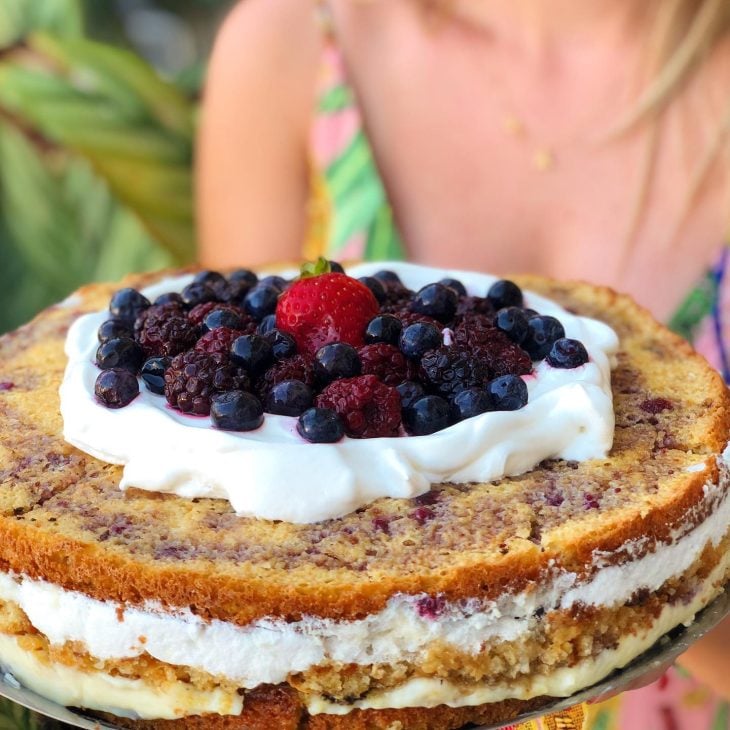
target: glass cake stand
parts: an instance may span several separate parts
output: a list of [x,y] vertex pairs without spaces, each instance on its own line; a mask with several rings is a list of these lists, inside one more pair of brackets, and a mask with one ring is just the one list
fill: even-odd
[[[730,613],[730,583],[724,593],[697,615],[696,619],[689,627],[679,626],[663,637],[649,649],[625,667],[614,672],[602,681],[567,698],[558,698],[536,711],[524,713],[504,724],[479,727],[469,726],[473,730],[496,730],[507,725],[537,717],[549,712],[555,712],[588,700],[628,688],[643,675],[658,670],[671,663],[692,644],[708,632]],[[74,727],[90,730],[119,730],[117,726],[87,716],[81,711],[60,706],[21,686],[10,673],[0,668],[0,696],[30,710],[32,726],[51,729]]]

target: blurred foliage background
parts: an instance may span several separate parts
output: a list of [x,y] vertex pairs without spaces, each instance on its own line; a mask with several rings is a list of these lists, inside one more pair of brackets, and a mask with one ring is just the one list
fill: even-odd
[[196,112],[205,62],[215,29],[232,0],[1,0],[0,5],[0,333],[21,324],[46,305],[59,300],[84,282],[115,279],[126,273],[188,263],[195,257],[192,193],[192,156]]

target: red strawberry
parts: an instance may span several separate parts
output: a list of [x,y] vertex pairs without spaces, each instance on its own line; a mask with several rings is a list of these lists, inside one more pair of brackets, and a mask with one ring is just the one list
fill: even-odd
[[364,333],[367,325],[379,312],[378,303],[370,290],[357,280],[344,274],[332,272],[302,278],[294,283],[280,296],[276,311],[276,327],[291,334],[295,339],[300,353],[312,355],[322,346],[334,342],[342,342],[358,347],[364,343]]

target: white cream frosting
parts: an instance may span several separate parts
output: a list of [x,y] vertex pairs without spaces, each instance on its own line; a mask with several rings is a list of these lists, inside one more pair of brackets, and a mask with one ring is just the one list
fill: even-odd
[[[480,482],[523,473],[548,457],[580,460],[605,457],[612,445],[614,421],[610,383],[610,363],[619,343],[614,332],[604,323],[571,314],[547,299],[525,291],[525,305],[560,319],[568,336],[581,340],[589,352],[590,362],[572,371],[552,368],[542,361],[526,379],[530,402],[520,411],[485,413],[428,436],[344,440],[335,444],[308,444],[296,433],[294,418],[267,414],[262,428],[241,434],[213,429],[209,418],[189,417],[168,407],[164,399],[145,390],[127,407],[114,411],[101,406],[94,397],[94,383],[99,372],[94,363],[98,327],[109,315],[106,311],[80,317],[70,329],[65,347],[69,361],[60,391],[65,440],[105,462],[124,465],[121,488],[134,487],[188,497],[226,498],[238,514],[299,523],[314,522],[346,514],[381,497],[413,498],[440,482]],[[471,293],[484,296],[495,277],[468,272],[435,269],[406,264],[382,263],[354,266],[347,272],[356,277],[371,274],[385,266],[397,272],[408,286],[415,289],[446,276],[459,278]],[[189,283],[190,277],[163,280],[143,291],[151,298]]]
[[[730,516],[730,497],[725,497],[703,523],[685,534],[678,531],[676,538],[641,557],[618,566],[600,567],[592,578],[581,581],[573,572],[557,572],[531,590],[487,602],[469,601],[445,605],[436,618],[425,618],[418,613],[422,595],[395,595],[383,610],[360,620],[340,621],[310,617],[294,622],[270,619],[259,620],[243,627],[220,621],[205,622],[187,610],[175,611],[153,602],[139,608],[101,601],[25,576],[0,575],[0,599],[18,604],[36,629],[54,645],[76,642],[101,660],[135,657],[145,653],[165,663],[190,667],[237,682],[244,688],[285,681],[288,675],[328,662],[364,665],[418,660],[438,641],[470,655],[478,654],[487,640],[513,641],[528,635],[536,626],[535,612],[568,609],[577,604],[609,607],[622,605],[639,589],[656,590],[667,581],[682,574],[697,560],[708,543],[717,546],[727,533]],[[718,487],[708,488],[708,499],[717,502]],[[604,557],[596,555],[596,564],[600,566]]]

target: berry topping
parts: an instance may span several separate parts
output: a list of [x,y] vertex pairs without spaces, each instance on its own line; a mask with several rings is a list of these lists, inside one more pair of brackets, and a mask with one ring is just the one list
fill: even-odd
[[280,290],[274,286],[268,285],[261,282],[248,292],[244,300],[244,307],[246,311],[259,322],[265,317],[275,312],[280,294]]
[[261,375],[273,361],[274,357],[271,343],[267,338],[261,335],[244,335],[235,339],[231,345],[230,350],[231,360],[236,364],[243,367],[253,376]]
[[229,354],[231,346],[236,339],[241,336],[241,331],[232,329],[227,327],[219,327],[206,333],[199,338],[195,345],[194,349],[199,352],[204,352],[210,354],[216,353],[223,354]]
[[528,318],[524,311],[518,307],[506,307],[498,311],[493,322],[497,328],[506,334],[511,340],[517,344],[522,344],[529,334]]
[[271,345],[274,359],[280,360],[292,357],[296,354],[296,343],[293,337],[289,334],[273,328],[264,335],[267,340]]
[[182,310],[184,306],[184,302],[181,295],[176,292],[168,292],[160,295],[154,300],[153,305],[167,305],[171,304],[179,306]]
[[393,345],[398,345],[403,326],[402,322],[398,317],[388,314],[384,314],[378,316],[371,320],[366,329],[364,339],[367,344],[371,343],[384,342]]
[[485,386],[491,377],[489,365],[482,360],[474,357],[469,352],[450,347],[443,346],[426,352],[421,361],[421,370],[426,386],[440,395],[448,397],[466,388],[477,386]]
[[403,411],[403,417],[404,425],[408,433],[414,436],[427,435],[443,429],[450,425],[450,408],[448,402],[439,396],[427,395],[417,400],[410,406]]
[[533,360],[539,360],[543,359],[547,356],[556,340],[565,337],[565,332],[563,326],[557,318],[546,315],[538,315],[531,317],[528,321],[529,330],[527,338],[523,342],[522,347],[526,350]]
[[121,338],[134,338],[133,328],[129,323],[122,320],[114,319],[109,319],[101,324],[98,331],[98,339],[101,344],[109,340]]
[[204,333],[221,327],[225,327],[236,330],[242,330],[245,325],[244,318],[237,312],[229,308],[223,308],[217,307],[205,316],[202,323],[202,328]]
[[382,305],[386,300],[386,289],[382,282],[373,277],[365,276],[358,279],[361,283],[365,285],[373,294],[379,305]]
[[392,284],[403,286],[402,282],[400,278],[395,272],[388,270],[380,270],[373,275],[374,278],[382,282],[387,285],[394,285]]
[[356,347],[363,344],[366,325],[379,313],[376,299],[367,287],[355,279],[340,273],[326,273],[299,279],[282,295],[276,308],[277,327],[293,335],[302,354],[313,354],[324,345],[336,342],[346,343]]
[[444,286],[446,286],[452,289],[456,292],[457,296],[462,297],[467,295],[467,291],[463,283],[457,279],[451,278],[443,278],[438,283]]
[[527,387],[523,379],[515,375],[506,375],[493,379],[487,386],[487,390],[491,398],[494,405],[494,410],[505,411],[517,410],[525,406],[528,401],[528,392]]
[[405,381],[396,386],[396,388],[401,398],[401,406],[403,410],[409,407],[417,400],[426,395],[425,387],[418,382],[412,381]]
[[441,284],[435,283],[421,288],[411,302],[410,308],[412,312],[429,316],[443,323],[449,323],[455,315],[458,302],[458,297],[454,289]]
[[328,408],[334,410],[342,418],[347,435],[356,438],[364,438],[396,436],[401,422],[401,410],[400,397],[396,389],[381,382],[374,375],[363,375],[358,377],[336,380],[329,385],[317,396],[315,403],[318,408]]
[[233,390],[246,390],[249,384],[247,376],[232,365],[228,357],[220,354],[210,354],[193,351],[189,351],[176,356],[165,373],[165,396],[170,405],[185,413],[197,415],[209,415],[211,397],[217,393]]
[[386,384],[396,386],[409,378],[412,367],[397,347],[381,342],[366,345],[360,348],[358,352],[362,366],[362,374],[373,374]]
[[99,401],[108,408],[120,408],[129,404],[139,393],[139,384],[135,375],[127,370],[112,369],[102,371],[96,379],[94,392]]
[[270,391],[266,403],[266,411],[273,414],[289,416],[299,416],[313,405],[314,395],[313,389],[299,380],[289,380],[276,384]]
[[103,343],[98,347],[96,355],[96,363],[99,368],[103,370],[114,369],[124,369],[136,374],[139,370],[145,358],[142,348],[132,339],[128,338],[116,338]]
[[339,416],[335,411],[328,408],[309,408],[298,418],[297,431],[304,439],[314,443],[333,443],[339,441],[345,433],[343,424]]
[[262,335],[267,334],[272,330],[276,328],[276,316],[273,312],[272,314],[266,315],[261,321],[257,329],[257,333]]
[[360,374],[362,369],[361,361],[356,350],[351,345],[343,343],[332,343],[322,347],[316,352],[314,360],[314,369],[317,379],[322,383],[328,383],[334,380],[344,378],[351,378]]
[[271,287],[275,289],[281,294],[289,285],[289,282],[281,276],[275,275],[268,275],[260,280],[259,285],[266,287]]
[[145,361],[141,369],[141,377],[148,390],[156,394],[160,395],[164,394],[164,374],[171,362],[171,357],[152,357]]
[[496,310],[506,307],[515,306],[520,307],[523,303],[523,297],[521,289],[513,282],[509,280],[497,280],[489,289],[487,293],[487,297]]
[[181,294],[184,304],[191,308],[204,302],[217,301],[218,299],[214,290],[205,284],[200,282],[193,282],[182,290]]
[[132,324],[136,319],[140,313],[150,306],[150,302],[146,297],[136,290],[131,288],[126,288],[115,292],[110,301],[109,311],[114,319],[119,319]]
[[407,326],[402,332],[399,342],[400,349],[406,357],[416,360],[421,358],[427,351],[439,347],[442,343],[442,338],[441,333],[437,327],[428,323],[417,323]]
[[452,401],[452,416],[454,421],[459,421],[476,416],[489,411],[493,410],[493,400],[485,388],[467,388],[459,392],[455,395]]
[[235,390],[214,395],[211,400],[210,411],[211,421],[216,428],[232,431],[249,431],[257,429],[262,425],[264,418],[262,405],[254,395],[240,390]]
[[229,282],[234,283],[240,282],[252,287],[258,283],[258,276],[253,272],[247,269],[240,269],[231,273],[228,278]]
[[202,284],[209,287],[214,291],[220,290],[227,285],[227,281],[223,275],[215,271],[204,270],[196,274],[193,280],[193,283]]
[[316,384],[312,360],[299,355],[276,362],[273,366],[266,370],[256,383],[256,391],[263,401],[266,402],[270,390],[275,385],[286,380],[299,380],[312,387]]
[[138,341],[147,357],[168,355],[173,356],[191,348],[196,342],[198,330],[176,303],[175,304],[154,305],[141,314],[135,323],[135,333]]
[[583,344],[578,340],[567,338],[560,338],[554,342],[550,351],[546,358],[546,362],[553,367],[558,368],[569,369],[576,368],[587,363],[589,358],[586,350]]

